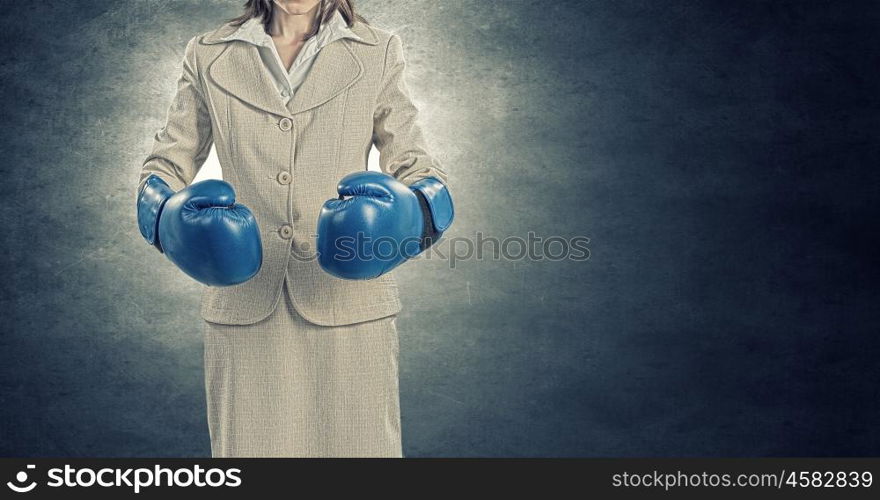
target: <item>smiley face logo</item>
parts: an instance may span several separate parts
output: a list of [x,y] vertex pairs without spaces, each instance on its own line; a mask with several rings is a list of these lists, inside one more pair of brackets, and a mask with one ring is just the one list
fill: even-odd
[[[12,490],[18,493],[24,493],[29,492],[37,486],[37,482],[32,482],[29,484],[24,484],[28,479],[28,475],[26,471],[19,471],[15,477],[15,482],[7,482],[7,486]],[[28,469],[35,469],[35,465],[29,464],[25,467]]]

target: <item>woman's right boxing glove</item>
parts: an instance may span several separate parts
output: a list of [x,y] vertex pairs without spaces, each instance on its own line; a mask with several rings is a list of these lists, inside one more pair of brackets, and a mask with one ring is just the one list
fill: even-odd
[[258,225],[251,211],[246,206],[235,203],[235,192],[230,184],[219,180],[206,180],[190,185],[176,193],[158,176],[152,175],[146,179],[139,193],[137,206],[139,229],[147,242],[154,245],[185,273],[199,282],[211,286],[229,286],[243,283],[256,275],[262,265],[262,248]]

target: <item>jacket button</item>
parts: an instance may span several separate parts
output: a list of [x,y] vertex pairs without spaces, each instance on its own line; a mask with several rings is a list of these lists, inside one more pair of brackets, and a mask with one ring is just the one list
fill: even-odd
[[279,128],[283,131],[287,131],[291,130],[292,126],[292,120],[288,118],[285,117],[280,120],[278,124]]
[[279,232],[280,236],[284,239],[290,239],[293,235],[293,229],[290,225],[284,224],[286,225],[281,226],[279,230]]
[[291,183],[292,179],[292,175],[287,171],[281,171],[277,176],[277,181],[279,184],[286,185]]

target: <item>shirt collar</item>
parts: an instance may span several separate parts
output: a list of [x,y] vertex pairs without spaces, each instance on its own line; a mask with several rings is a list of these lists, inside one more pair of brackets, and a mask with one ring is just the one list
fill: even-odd
[[[337,39],[350,38],[357,40],[363,40],[358,35],[351,31],[341,13],[337,9],[330,19],[323,23],[315,37],[318,46],[322,47]],[[225,41],[239,40],[259,46],[264,46],[272,42],[270,35],[265,32],[261,17],[253,17],[244,22],[235,32],[223,38]]]

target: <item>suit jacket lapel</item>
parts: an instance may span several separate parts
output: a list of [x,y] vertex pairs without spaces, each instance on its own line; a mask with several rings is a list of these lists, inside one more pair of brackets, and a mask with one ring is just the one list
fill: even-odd
[[283,101],[277,90],[272,75],[262,62],[257,47],[251,44],[243,42],[232,42],[223,52],[207,69],[208,77],[218,86],[240,99],[256,107],[278,115],[287,116],[291,114],[285,106]]
[[256,107],[281,116],[289,116],[317,107],[333,98],[355,83],[364,74],[363,64],[351,48],[350,44],[361,43],[375,46],[379,40],[372,28],[363,23],[357,22],[350,28],[362,39],[358,40],[346,39],[334,41],[319,51],[307,77],[286,106],[277,91],[272,74],[263,63],[256,46],[245,42],[223,40],[238,28],[227,23],[203,38],[202,42],[208,44],[227,43],[226,49],[206,68],[207,76],[217,85],[238,98]]
[[360,60],[353,52],[349,46],[347,40],[337,40],[329,44],[319,51],[307,76],[288,104],[288,108],[291,114],[296,114],[313,108],[323,104],[339,94],[355,83],[363,75],[364,67]]

